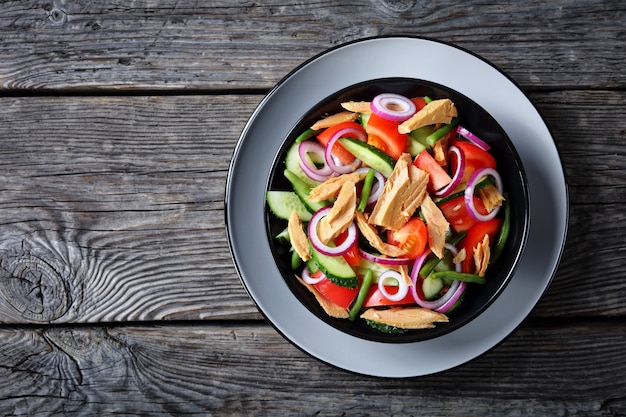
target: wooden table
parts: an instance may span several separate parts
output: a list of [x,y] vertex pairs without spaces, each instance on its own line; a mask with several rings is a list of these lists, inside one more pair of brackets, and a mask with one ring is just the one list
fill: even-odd
[[[512,2],[495,6],[476,1],[402,1],[288,2],[174,1],[145,2],[35,1],[3,1],[0,16],[0,336],[0,415],[297,415],[626,416],[626,217],[623,205],[626,201],[626,4],[616,1]],[[545,297],[515,334],[487,354],[459,368],[422,378],[388,379],[360,376],[323,364],[290,344],[263,320],[241,285],[229,253],[224,224],[224,188],[231,155],[246,120],[271,87],[297,65],[332,46],[364,37],[393,34],[419,35],[454,43],[481,55],[508,73],[533,100],[554,134],[568,180],[570,195],[570,227],[562,262]]]

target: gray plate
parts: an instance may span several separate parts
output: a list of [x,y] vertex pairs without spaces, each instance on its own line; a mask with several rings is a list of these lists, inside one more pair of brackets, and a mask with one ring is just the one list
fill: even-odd
[[[324,362],[352,372],[381,377],[410,377],[437,373],[466,363],[491,349],[511,334],[528,315],[549,286],[562,254],[568,223],[568,195],[563,169],[554,141],[543,119],[522,91],[502,72],[480,57],[451,45],[421,38],[399,37],[384,37],[361,40],[331,49],[300,66],[276,85],[258,106],[245,127],[234,152],[227,180],[225,200],[226,228],[233,258],[243,284],[260,311],[278,332],[302,350]],[[515,275],[500,297],[477,318],[463,327],[437,338],[413,343],[383,343],[366,340],[343,333],[320,320],[295,298],[275,265],[267,237],[264,214],[265,191],[275,157],[287,135],[304,114],[334,92],[365,81],[389,77],[402,77],[426,80],[447,86],[471,98],[495,118],[513,142],[521,158],[527,176],[530,199],[530,228],[525,250]]]

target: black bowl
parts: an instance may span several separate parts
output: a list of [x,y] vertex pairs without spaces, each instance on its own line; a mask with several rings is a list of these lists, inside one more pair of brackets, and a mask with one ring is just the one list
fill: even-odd
[[300,119],[285,139],[274,161],[272,171],[267,186],[267,190],[290,190],[290,185],[283,175],[285,154],[298,135],[323,116],[341,111],[340,103],[347,101],[369,101],[379,93],[390,92],[412,97],[417,96],[428,96],[434,99],[450,98],[457,108],[462,125],[474,133],[490,145],[492,154],[495,158],[511,208],[511,230],[502,255],[497,262],[488,268],[486,285],[469,284],[462,305],[451,314],[448,323],[439,323],[432,329],[413,330],[400,334],[387,334],[371,328],[361,320],[336,319],[328,316],[308,290],[296,280],[290,265],[291,256],[286,246],[279,243],[273,237],[285,228],[285,222],[277,220],[267,209],[265,214],[267,235],[275,261],[286,283],[295,297],[320,319],[333,327],[350,335],[372,341],[395,343],[415,342],[438,337],[461,327],[477,317],[500,295],[513,275],[523,251],[529,227],[529,207],[526,177],[518,154],[511,141],[496,120],[479,105],[461,93],[441,85],[422,80],[405,78],[386,78],[368,81],[348,87],[324,99]]

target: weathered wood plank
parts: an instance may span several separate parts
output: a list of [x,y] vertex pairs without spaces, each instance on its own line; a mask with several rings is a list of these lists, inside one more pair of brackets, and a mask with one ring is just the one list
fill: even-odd
[[359,0],[338,2],[309,2],[287,3],[277,0],[252,3],[224,1],[203,2],[170,0],[157,2],[134,1],[121,4],[105,2],[73,1],[38,2],[30,0],[3,2],[0,20],[0,88],[5,91],[36,90],[203,90],[233,88],[269,88],[296,66],[328,48],[363,37],[398,34],[418,35],[455,43],[487,58],[506,71],[521,85],[529,88],[588,87],[617,87],[626,85],[623,63],[626,57],[623,46],[626,8],[623,3],[609,0],[541,2],[510,2],[494,4],[453,0],[435,3],[426,1]]
[[621,92],[591,91],[559,91],[545,94],[533,94],[531,98],[551,129],[559,150],[570,190],[571,201],[576,204],[619,203],[626,203],[626,172],[624,164],[626,153],[626,120],[623,116],[626,112],[625,94]]
[[85,328],[0,329],[0,414],[20,416],[69,414],[96,415],[115,413],[138,415],[315,415],[412,415],[497,416],[574,415],[597,416],[623,415],[625,410],[626,330],[624,324],[580,323],[566,326],[524,326],[497,348],[464,366],[439,374],[420,378],[382,379],[355,375],[324,364],[298,350],[266,325],[204,326],[200,327],[172,326]]
[[[238,280],[230,258],[224,230],[223,211],[224,185],[228,166],[238,135],[261,96],[218,96],[118,97],[33,97],[0,99],[0,178],[3,184],[0,194],[0,245],[2,267],[10,274],[20,270],[22,282],[4,285],[0,305],[0,322],[77,322],[218,319],[261,319]],[[562,264],[549,292],[534,314],[542,316],[623,315],[626,311],[624,289],[624,216],[622,207],[626,182],[623,166],[625,121],[611,115],[624,112],[624,92],[565,92],[532,94],[553,131],[569,178],[572,203],[570,233]],[[592,278],[602,274],[602,285]],[[580,155],[588,155],[581,164]]]
[[624,244],[625,229],[622,225],[626,220],[622,204],[598,205],[572,205],[570,212],[570,220],[567,240],[561,263],[550,287],[533,314],[542,317],[573,317],[582,315],[597,316],[623,316],[626,312],[626,286],[624,285],[625,273],[626,248]]
[[[5,271],[21,271],[22,281],[6,290],[4,302],[0,304],[0,320],[10,322],[15,314],[34,321],[77,320],[86,322],[202,318],[259,317],[239,282],[232,266],[224,229],[223,201],[226,173],[235,142],[245,118],[241,116],[232,123],[233,109],[246,102],[248,110],[256,104],[257,97],[245,99],[228,96],[215,99],[210,97],[164,98],[47,98],[45,108],[30,107],[37,101],[6,100],[1,119],[10,124],[3,126],[0,176],[3,185],[0,207],[3,236],[0,243]],[[46,289],[39,291],[38,278],[46,264]],[[30,278],[29,269],[21,270],[24,265],[31,265],[35,276]]]

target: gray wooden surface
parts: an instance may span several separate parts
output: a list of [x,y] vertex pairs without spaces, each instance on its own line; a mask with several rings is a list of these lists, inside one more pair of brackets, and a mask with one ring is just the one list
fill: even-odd
[[[625,416],[626,410],[626,250],[625,239],[626,155],[626,6],[620,1],[509,2],[490,5],[475,1],[380,0],[333,2],[98,2],[92,1],[3,1],[0,16],[0,380],[0,415],[276,415]],[[451,42],[483,56],[508,73],[534,102],[551,129],[562,157],[570,193],[570,226],[564,256],[550,289],[531,315],[513,335],[484,356],[451,371],[422,378],[380,379],[356,375],[328,366],[299,351],[267,325],[241,286],[229,254],[224,227],[224,186],[231,155],[246,120],[269,89],[297,65],[332,46],[370,35],[415,34]]]

